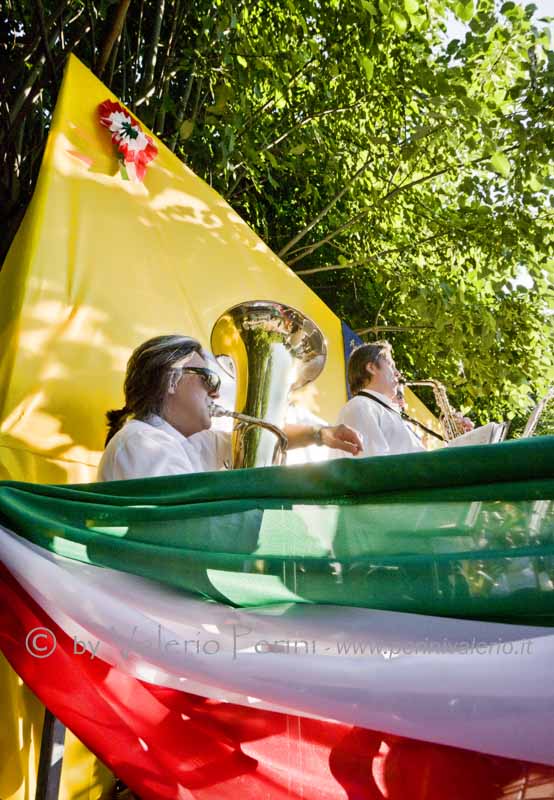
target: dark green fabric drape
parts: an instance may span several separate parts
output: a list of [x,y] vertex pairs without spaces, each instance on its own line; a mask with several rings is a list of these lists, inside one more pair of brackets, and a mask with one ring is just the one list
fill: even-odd
[[134,573],[192,591],[205,597],[244,606],[285,601],[327,603],[549,625],[554,616],[554,436],[487,446],[446,449],[438,452],[369,459],[346,459],[315,466],[269,468],[65,487],[6,482],[0,484],[0,523],[25,538],[63,556]]

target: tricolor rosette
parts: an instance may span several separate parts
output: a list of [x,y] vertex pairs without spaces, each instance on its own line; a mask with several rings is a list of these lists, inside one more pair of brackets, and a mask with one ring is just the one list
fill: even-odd
[[158,150],[151,137],[144,132],[139,122],[119,103],[107,100],[99,105],[100,124],[111,131],[113,144],[117,147],[120,159],[125,170],[125,177],[136,175],[136,179],[142,181],[145,175],[148,164],[156,157]]

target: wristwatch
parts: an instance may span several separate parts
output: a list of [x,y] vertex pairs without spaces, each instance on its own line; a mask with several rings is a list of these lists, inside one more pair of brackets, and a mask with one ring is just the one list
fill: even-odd
[[325,426],[319,425],[321,426],[313,426],[312,434],[313,436],[313,443],[318,446],[322,446],[323,444],[322,435],[322,431]]

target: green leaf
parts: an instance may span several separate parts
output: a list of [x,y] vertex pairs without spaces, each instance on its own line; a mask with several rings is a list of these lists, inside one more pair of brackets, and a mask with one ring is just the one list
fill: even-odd
[[247,68],[248,64],[248,63],[244,57],[240,55],[236,55],[238,56],[236,57],[237,61],[243,68]]
[[181,125],[179,130],[179,134],[181,139],[186,140],[192,135],[194,128],[194,121],[190,119],[186,119]]
[[474,115],[479,116],[482,111],[482,107],[480,103],[476,100],[467,96],[463,101],[465,106],[470,113]]
[[491,158],[490,162],[492,169],[506,179],[509,176],[511,168],[510,163],[507,157],[501,152],[497,151]]
[[422,14],[418,14],[410,15],[410,20],[413,27],[417,30],[427,30],[429,27],[429,20],[426,14]]
[[455,5],[454,10],[455,15],[463,22],[470,22],[474,14],[474,7],[473,0],[468,1],[470,2],[464,3],[460,2]]
[[416,13],[419,9],[419,0],[404,0],[404,7],[407,13],[411,15]]
[[525,12],[527,17],[530,18],[532,17],[534,13],[538,10],[536,5],[533,3],[531,3],[525,6]]
[[282,92],[279,88],[276,88],[274,92],[275,104],[275,108],[278,109],[284,108],[286,105],[286,100]]
[[361,60],[366,76],[366,77],[369,82],[372,80],[374,69],[374,65],[373,61],[368,58],[368,57],[364,55]]
[[392,12],[392,19],[396,32],[400,35],[404,35],[408,27],[408,21],[405,15],[401,12],[394,10]]
[[294,146],[290,151],[289,151],[291,155],[301,155],[306,149],[307,145],[305,143]]
[[214,95],[214,104],[208,107],[207,111],[211,114],[218,116],[223,115],[226,110],[229,99],[232,97],[233,93],[231,87],[226,84],[222,83],[215,88]]

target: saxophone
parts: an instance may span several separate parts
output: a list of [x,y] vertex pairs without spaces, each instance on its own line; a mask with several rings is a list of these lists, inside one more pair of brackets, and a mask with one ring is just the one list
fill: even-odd
[[465,433],[462,421],[457,417],[455,409],[452,408],[449,402],[445,386],[437,380],[431,379],[417,381],[409,381],[404,384],[410,387],[417,386],[429,386],[432,388],[435,400],[439,410],[439,420],[443,429],[445,440],[450,441]]

